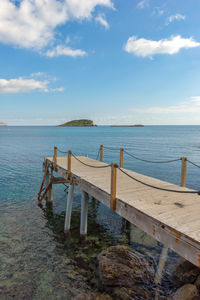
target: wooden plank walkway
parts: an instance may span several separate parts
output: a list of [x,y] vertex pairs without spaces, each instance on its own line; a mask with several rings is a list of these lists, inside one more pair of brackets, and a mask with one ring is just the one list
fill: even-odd
[[[116,169],[117,176],[116,183],[116,213],[118,214],[150,235],[160,242],[200,268],[200,219],[199,215],[200,209],[200,196],[197,194],[182,194],[158,190],[145,186],[135,181],[124,174],[118,169]],[[110,208],[111,190],[111,168],[92,168],[84,165],[72,156],[71,159],[71,182],[79,186],[79,188]],[[186,188],[133,172],[133,171],[122,169],[132,176],[144,182],[158,187],[183,191],[193,191]],[[44,164],[49,168],[53,167],[62,178],[68,179],[68,157],[57,157],[57,162],[56,167],[53,157],[45,158]],[[108,164],[79,155],[78,159],[87,164],[94,166],[105,166]]]

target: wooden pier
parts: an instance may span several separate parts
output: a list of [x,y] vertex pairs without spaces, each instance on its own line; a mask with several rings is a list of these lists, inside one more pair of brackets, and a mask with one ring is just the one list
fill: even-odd
[[[53,201],[52,184],[57,183],[68,183],[69,187],[64,229],[66,233],[70,230],[70,225],[74,186],[78,186],[82,190],[81,209],[80,235],[87,235],[87,216],[89,195],[93,197],[142,230],[200,268],[200,196],[198,192],[184,187],[186,178],[186,171],[187,159],[182,157],[181,186],[176,185],[143,175],[134,172],[123,168],[123,149],[120,150],[120,166],[114,163],[109,165],[103,162],[103,146],[100,147],[100,161],[83,156],[74,156],[72,152],[68,151],[67,155],[63,157],[57,157],[57,148],[55,147],[53,157],[46,157],[44,160],[44,177],[38,197],[40,203],[46,196],[49,201]],[[53,172],[60,176],[59,178],[54,177]]]

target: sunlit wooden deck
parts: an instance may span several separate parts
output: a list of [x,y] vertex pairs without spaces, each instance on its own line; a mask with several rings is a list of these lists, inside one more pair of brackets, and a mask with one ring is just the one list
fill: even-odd
[[[116,205],[114,208],[115,212],[150,235],[194,264],[200,267],[200,219],[199,215],[200,209],[200,196],[197,194],[182,194],[158,190],[145,186],[140,183],[135,181],[124,174],[118,169],[116,169]],[[48,168],[53,168],[55,172],[67,181],[78,186],[82,190],[107,206],[112,208],[111,201],[112,196],[111,183],[111,167],[103,168],[95,168],[89,167],[81,163],[72,156],[70,169],[71,171],[69,179],[68,166],[68,157],[57,157],[56,166],[53,158],[45,158],[44,165]],[[129,170],[122,169],[132,176],[139,180],[157,187],[183,191],[192,191],[192,190],[153,178],[139,174]],[[99,161],[83,156],[79,156],[78,159],[89,165],[98,167],[108,165],[103,162]]]

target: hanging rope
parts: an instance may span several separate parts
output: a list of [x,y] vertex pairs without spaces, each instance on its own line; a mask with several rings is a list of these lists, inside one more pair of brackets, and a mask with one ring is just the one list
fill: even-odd
[[[181,160],[181,158],[173,159],[174,160],[160,161],[153,161],[140,158],[130,153],[124,149],[124,153],[125,153],[129,156],[137,160],[149,163],[155,163],[159,164],[170,163],[175,162]],[[120,151],[120,148],[116,148],[112,147],[103,146],[103,148],[113,151]],[[58,148],[57,147],[58,152],[65,154],[69,153],[67,151],[63,151]],[[99,148],[96,160],[98,160],[100,153],[100,148]],[[188,162],[189,162],[199,168],[200,168],[200,166],[197,165],[188,160]]]
[[181,160],[181,158],[173,159],[174,160],[159,161],[154,161],[143,159],[140,158],[134,155],[133,155],[125,150],[124,149],[124,153],[125,153],[131,157],[137,160],[149,163],[155,163],[159,164],[170,163],[175,162]]
[[103,148],[113,151],[120,151],[120,148],[116,148],[112,147],[103,146]]
[[198,168],[200,168],[200,166],[187,159],[188,162]]
[[[131,157],[137,160],[149,163],[158,163],[156,164],[170,163],[175,162],[181,160],[181,158],[173,159],[174,160],[160,161],[153,161],[140,158],[130,153],[124,149],[124,153],[125,153]],[[113,151],[120,151],[120,148],[109,147],[107,146],[103,146],[103,148]]]
[[88,167],[95,168],[106,168],[111,166],[111,164],[107,165],[100,166],[96,166],[88,164],[82,161],[76,156],[72,153],[72,156],[78,161],[82,164]]
[[58,148],[57,147],[57,151],[64,154],[68,154],[68,151],[63,151]]
[[196,194],[200,195],[200,191],[185,191],[175,190],[163,188],[155,186],[152,185],[144,182],[132,176],[123,170],[124,169],[118,168],[121,172],[130,178],[139,183],[149,187],[152,188],[159,190],[170,192],[180,193],[187,194]]

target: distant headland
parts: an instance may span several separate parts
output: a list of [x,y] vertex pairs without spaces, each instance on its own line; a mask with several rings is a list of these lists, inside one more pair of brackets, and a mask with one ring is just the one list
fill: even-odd
[[0,126],[8,126],[8,124],[3,122],[0,122]]
[[137,124],[133,125],[110,125],[113,127],[144,127],[144,125],[140,124]]
[[65,124],[57,125],[60,127],[89,127],[98,126],[93,124],[95,123],[91,120],[85,119],[81,119],[79,120],[73,120],[69,122],[63,123]]

